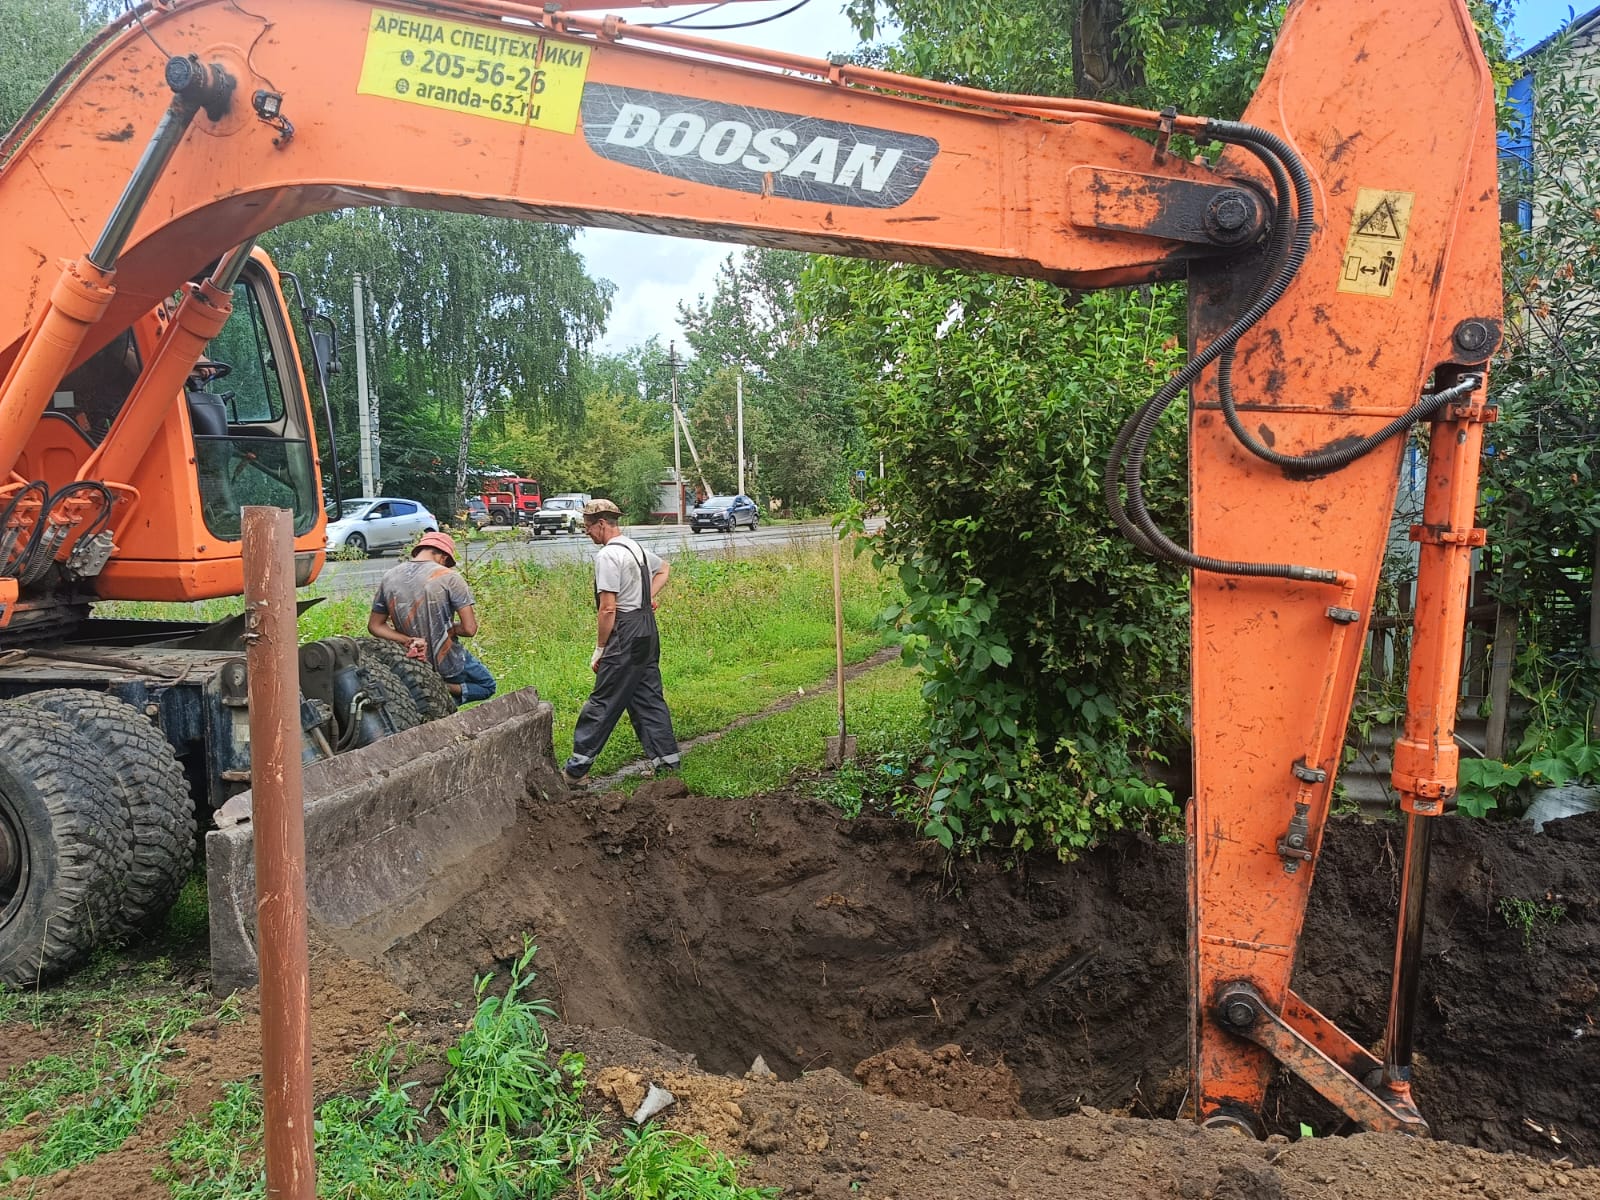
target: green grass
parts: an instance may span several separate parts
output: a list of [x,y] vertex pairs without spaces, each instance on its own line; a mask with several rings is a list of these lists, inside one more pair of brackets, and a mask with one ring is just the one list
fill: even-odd
[[0,1161],[0,1180],[9,1181],[46,1175],[77,1166],[122,1145],[140,1125],[148,1112],[172,1090],[175,1082],[161,1068],[174,1053],[173,1042],[202,1011],[196,1004],[175,1002],[171,996],[137,997],[129,995],[119,1009],[101,1016],[88,1043],[77,1051],[30,1062],[12,1070],[0,1085],[0,1128],[26,1124],[31,1116],[49,1116],[38,1137],[25,1142]]
[[250,1200],[265,1196],[265,1178],[260,1166],[263,1118],[262,1095],[256,1079],[228,1083],[221,1100],[212,1106],[205,1119],[190,1118],[165,1149],[171,1166],[158,1170],[158,1177],[169,1184],[171,1200]]
[[[796,773],[824,766],[826,739],[838,733],[837,702],[833,689],[827,687],[797,704],[729,732],[717,740],[695,748],[684,756],[682,774],[689,789],[699,795],[737,797],[771,790],[788,782]],[[846,683],[846,725],[857,740],[858,755],[870,759],[905,754],[927,746],[927,725],[919,674],[895,661],[868,671]]]
[[779,1194],[779,1188],[745,1188],[736,1183],[740,1164],[708,1148],[694,1138],[666,1128],[650,1127],[624,1131],[624,1152],[620,1161],[610,1169],[611,1181],[597,1191],[584,1193],[592,1200],[770,1200]]
[[[534,947],[527,942],[503,995],[492,992],[488,976],[477,981],[475,1016],[445,1054],[445,1077],[436,1095],[423,1100],[396,1077],[431,1051],[396,1041],[359,1064],[355,1090],[324,1100],[315,1113],[318,1194],[361,1200],[414,1200],[446,1196],[474,1200],[539,1200],[575,1194],[605,1200],[766,1200],[773,1191],[740,1187],[736,1164],[690,1138],[655,1129],[606,1137],[597,1118],[586,1115],[581,1099],[586,1086],[583,1057],[569,1052],[553,1058],[540,1021],[552,1014],[544,1002],[527,998]],[[173,1200],[232,1200],[264,1196],[259,1083],[233,1083],[205,1117],[190,1119],[166,1148],[168,1165],[160,1172]]]
[[[190,1004],[190,994],[175,996],[171,981],[175,971],[172,960],[160,953],[134,960],[111,948],[99,950],[87,965],[75,972],[68,981],[40,989],[0,986],[0,1025],[23,1024],[37,1028],[71,1023],[90,1030],[160,1011],[172,1004]],[[204,898],[203,880],[198,883],[202,902]]]
[[[835,661],[830,546],[804,541],[752,558],[682,555],[672,560],[672,576],[659,611],[665,693],[680,740],[719,729],[803,688],[813,688],[830,675]],[[502,692],[532,686],[555,706],[557,755],[564,758],[570,750],[572,726],[594,680],[588,664],[596,636],[591,564],[490,561],[463,568],[474,590],[481,630],[469,648],[491,668]],[[885,643],[875,619],[896,593],[897,580],[874,569],[867,557],[846,556],[843,577],[846,662],[861,662]],[[301,639],[365,634],[370,596],[354,595],[326,599],[300,617]],[[123,603],[100,606],[104,615],[217,620],[241,611],[242,601],[232,598],[189,605]],[[601,776],[639,757],[639,746],[626,720],[617,729],[593,771]],[[301,596],[318,594],[316,584]]]

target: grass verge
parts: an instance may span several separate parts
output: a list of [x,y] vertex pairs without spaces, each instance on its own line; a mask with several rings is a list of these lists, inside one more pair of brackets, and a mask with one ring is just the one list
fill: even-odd
[[[659,610],[665,692],[680,740],[723,728],[831,675],[834,658],[831,547],[807,540],[752,557],[680,555],[672,561],[673,574]],[[591,564],[488,561],[464,568],[474,590],[482,630],[470,646],[497,677],[501,692],[532,686],[555,705],[557,758],[569,753],[574,720],[594,681],[588,663],[595,639]],[[846,662],[861,662],[885,643],[875,619],[894,596],[898,583],[863,556],[846,558],[843,579]],[[365,634],[370,596],[328,598],[300,617],[301,639]],[[238,598],[187,605],[125,603],[101,606],[104,615],[217,620],[242,610]],[[601,776],[639,757],[639,746],[627,722],[621,723],[593,771]]]
[[[826,739],[838,733],[837,700],[831,687],[782,710],[730,730],[719,739],[696,747],[684,757],[682,772],[686,785],[696,794],[731,798],[767,791],[786,784],[797,774],[820,769],[824,764]],[[858,752],[864,759],[875,760],[908,754],[927,746],[927,722],[919,673],[895,661],[868,671],[846,683],[847,728],[857,739]]]

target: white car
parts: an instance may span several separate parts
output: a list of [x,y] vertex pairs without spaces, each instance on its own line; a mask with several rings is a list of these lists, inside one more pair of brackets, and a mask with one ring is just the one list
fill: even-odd
[[346,548],[363,554],[408,547],[425,533],[438,530],[439,524],[432,512],[416,501],[387,497],[346,499],[337,513],[331,513],[326,532],[326,547],[331,552]]
[[585,493],[569,493],[555,496],[545,500],[534,516],[532,522],[535,534],[564,532],[570,534],[578,533],[583,527],[582,509],[591,497]]

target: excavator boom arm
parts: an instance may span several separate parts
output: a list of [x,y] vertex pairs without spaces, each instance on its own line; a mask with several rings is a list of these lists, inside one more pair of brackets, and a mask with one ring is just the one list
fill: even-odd
[[[997,106],[937,104],[830,81],[831,64],[752,50],[753,59],[806,63],[815,77],[649,51],[592,32],[606,22],[556,16],[566,34],[483,20],[496,4],[419,5],[309,0],[255,10],[217,0],[187,0],[122,31],[89,60],[13,152],[0,181],[0,209],[13,216],[0,240],[0,272],[27,283],[0,296],[0,371],[5,368],[56,276],[56,259],[92,243],[135,166],[160,108],[131,98],[164,96],[167,62],[150,39],[175,56],[192,55],[236,82],[230,108],[219,121],[199,120],[173,165],[156,184],[119,260],[115,299],[85,353],[234,245],[291,219],[340,207],[406,204],[1021,274],[1087,287],[1182,277],[1188,258],[1232,248],[1258,235],[1268,215],[1258,193],[1204,168],[1169,158],[1155,167],[1148,143],[1094,120],[1024,116]],[[292,133],[264,125],[254,106],[271,107]],[[1207,216],[1214,203],[1226,207],[1226,228]]]

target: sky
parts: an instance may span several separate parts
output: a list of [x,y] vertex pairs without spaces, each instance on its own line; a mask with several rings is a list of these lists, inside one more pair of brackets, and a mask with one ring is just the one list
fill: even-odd
[[[605,352],[619,352],[657,336],[664,346],[675,340],[681,355],[687,348],[677,319],[678,305],[712,293],[718,267],[737,245],[607,230],[587,229],[580,231],[576,249],[584,256],[590,276],[612,280],[617,286],[606,334],[595,348]],[[753,28],[708,36],[817,57],[854,50],[858,42],[838,0],[811,0],[799,11]],[[1557,30],[1575,9],[1580,15],[1591,10],[1600,0],[1522,0],[1513,19],[1512,36],[1525,49]],[[762,3],[729,5],[688,25],[754,20],[790,8],[793,0],[772,0]],[[633,10],[621,15],[639,23],[667,20],[699,12],[705,5]],[[1395,0],[1397,11],[1405,8],[1405,0]]]
[[[658,335],[663,346],[676,339],[680,356],[687,348],[677,320],[678,303],[713,293],[717,268],[739,245],[610,230],[584,229],[575,248],[584,256],[590,277],[611,279],[617,286],[606,334],[596,349],[616,353]],[[811,0],[799,11],[753,28],[705,34],[719,39],[822,58],[831,53],[854,51],[859,41],[843,12],[842,0]],[[761,3],[730,4],[699,20],[685,20],[684,26],[757,20],[793,7],[794,0],[767,0]],[[653,23],[703,11],[705,5],[633,10],[619,14],[631,22]]]

